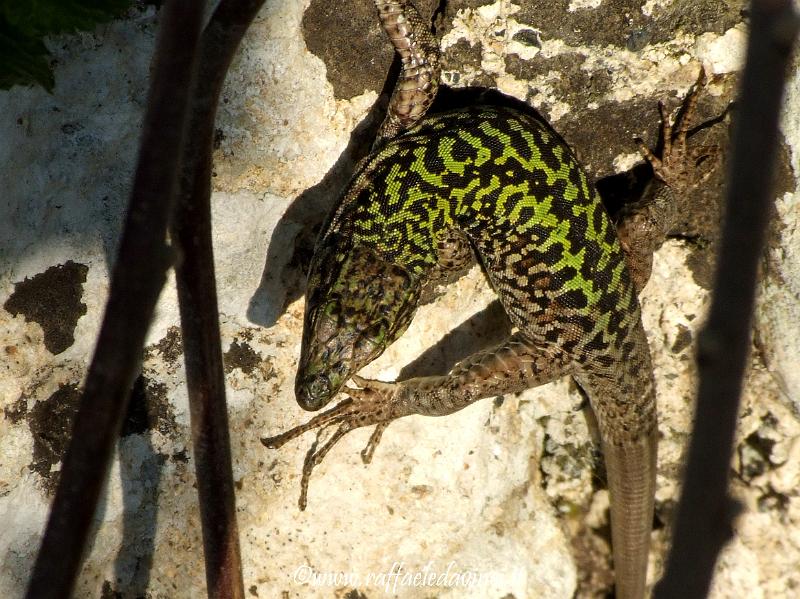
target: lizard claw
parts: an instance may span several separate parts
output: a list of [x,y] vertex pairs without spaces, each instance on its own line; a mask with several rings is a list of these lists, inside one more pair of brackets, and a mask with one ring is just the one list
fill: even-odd
[[383,433],[390,423],[390,421],[386,421],[377,424],[365,448],[360,453],[363,463],[367,464],[371,463],[374,452],[380,442]]
[[[301,480],[301,492],[298,504],[301,511],[307,506],[307,497],[309,482],[313,469],[320,464],[332,448],[345,434],[357,428],[377,424],[365,448],[361,452],[362,461],[366,464],[370,463],[383,434],[390,421],[402,415],[393,410],[393,401],[398,389],[398,384],[371,380],[356,375],[351,378],[358,387],[345,387],[342,391],[349,396],[334,407],[319,414],[303,424],[275,436],[261,438],[263,446],[275,449],[311,430],[317,430],[317,437],[308,452],[304,461]],[[338,426],[330,438],[321,443],[322,433],[331,426]]]
[[670,187],[685,190],[691,189],[706,180],[717,165],[719,150],[719,146],[705,146],[694,148],[688,148],[687,143],[695,113],[699,95],[707,82],[704,69],[701,68],[697,80],[686,97],[674,123],[663,102],[659,101],[659,109],[661,116],[661,136],[663,144],[660,158],[651,151],[639,137],[634,140],[644,158],[652,166],[655,177]]

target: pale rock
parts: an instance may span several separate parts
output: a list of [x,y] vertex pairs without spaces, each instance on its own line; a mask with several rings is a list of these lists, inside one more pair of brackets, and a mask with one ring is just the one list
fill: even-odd
[[[577,530],[597,538],[601,561],[607,559],[607,493],[597,481],[597,427],[578,389],[567,380],[498,400],[487,399],[445,418],[410,417],[392,424],[368,467],[359,458],[370,431],[354,431],[335,448],[311,478],[307,511],[297,511],[300,470],[311,439],[304,437],[277,451],[265,449],[258,438],[285,430],[309,417],[294,402],[293,385],[302,328],[303,299],[286,306],[280,280],[262,270],[270,248],[290,254],[299,226],[271,235],[294,199],[324,176],[377,96],[373,90],[349,100],[334,99],[322,61],[305,50],[300,24],[307,1],[268,2],[248,33],[227,80],[217,126],[225,133],[215,153],[213,211],[218,289],[245,588],[261,597],[331,597],[356,589],[370,597],[572,597],[580,582],[570,536]],[[0,232],[5,241],[0,268],[0,297],[5,301],[18,282],[71,259],[89,267],[81,298],[88,308],[75,327],[75,344],[55,357],[44,348],[41,326],[0,309],[3,362],[0,371],[0,522],[0,596],[22,597],[51,501],[44,476],[31,469],[35,440],[28,421],[31,411],[66,385],[80,385],[89,362],[108,291],[108,277],[130,188],[155,28],[152,10],[86,33],[49,42],[57,61],[55,93],[22,89],[0,93],[0,164],[8,202],[0,206]],[[199,597],[205,594],[200,523],[192,458],[185,373],[174,327],[179,325],[173,277],[169,279],[150,330],[142,375],[150,429],[130,432],[120,440],[95,522],[94,538],[77,585],[76,597],[118,592],[124,596]],[[797,335],[797,201],[791,193],[778,206],[783,226],[770,265],[782,283],[766,277],[757,314],[761,353],[754,353],[743,403],[735,467],[737,495],[748,510],[737,522],[738,535],[720,559],[712,597],[792,597],[800,551],[800,421],[785,396],[798,402]],[[737,69],[743,33],[738,27],[722,35],[683,36],[633,52],[618,47],[571,47],[553,38],[528,51],[510,37],[522,27],[515,19],[517,5],[500,2],[458,11],[445,47],[461,39],[483,44],[482,62],[503,89],[521,97],[536,88],[558,119],[572,109],[556,92],[557,71],[526,82],[505,72],[504,56],[510,47],[532,60],[576,52],[586,60],[581,68],[613,74],[606,101],[621,101],[690,85],[696,75],[695,56],[712,64],[715,73]],[[670,241],[656,254],[653,276],[642,297],[644,322],[653,355],[660,406],[660,441],[657,504],[660,517],[673,518],[691,417],[696,374],[692,346],[708,303],[708,292],[694,283],[685,264],[690,251],[683,241]],[[482,329],[472,316],[492,313],[490,290],[477,267],[433,304],[422,307],[407,333],[364,373],[388,381],[456,326],[469,347],[489,342],[500,321]],[[784,129],[794,157],[798,79],[791,80]],[[667,540],[664,529],[654,531],[650,581],[660,576]],[[253,310],[275,315],[275,325],[261,327]],[[453,357],[451,348],[428,356],[437,364]],[[261,280],[268,299],[253,304]],[[591,10],[596,1],[575,2],[574,9]],[[782,386],[760,364],[762,354]],[[413,582],[433,574],[427,587]],[[617,164],[634,163],[627,153]]]

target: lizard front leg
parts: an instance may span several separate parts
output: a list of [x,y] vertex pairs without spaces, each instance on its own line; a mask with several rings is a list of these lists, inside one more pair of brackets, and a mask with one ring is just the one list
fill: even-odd
[[571,359],[556,347],[536,345],[518,333],[496,348],[479,352],[458,363],[447,375],[413,378],[405,381],[389,383],[352,377],[358,388],[345,388],[344,392],[350,396],[333,408],[313,418],[306,423],[274,437],[262,438],[262,443],[269,448],[276,448],[308,431],[338,426],[332,436],[317,449],[319,438],[309,451],[304,464],[299,505],[301,510],[306,508],[308,483],[313,470],[344,435],[357,428],[373,425],[378,425],[361,456],[366,463],[370,460],[384,430],[391,421],[411,414],[442,416],[455,412],[482,398],[520,391],[552,381],[571,371]]

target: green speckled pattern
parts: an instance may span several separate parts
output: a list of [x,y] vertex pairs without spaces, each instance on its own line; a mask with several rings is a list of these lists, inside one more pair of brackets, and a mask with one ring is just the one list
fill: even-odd
[[[309,272],[302,346],[295,388],[297,401],[304,409],[318,411],[341,393],[346,398],[297,427],[261,441],[273,449],[309,431],[337,427],[324,443],[319,436],[304,460],[299,507],[306,509],[311,472],[345,434],[357,428],[376,425],[361,459],[369,463],[388,423],[411,414],[445,416],[487,397],[519,392],[570,374],[587,393],[598,423],[608,478],[616,598],[644,599],[656,482],[657,434],[656,400],[652,364],[636,295],[650,277],[653,253],[663,242],[679,211],[679,203],[708,175],[705,158],[714,157],[714,148],[688,147],[687,138],[698,93],[705,81],[703,71],[687,97],[675,131],[662,107],[662,150],[658,158],[639,140],[640,151],[653,168],[654,180],[640,200],[626,205],[613,225],[591,184],[564,140],[530,111],[484,105],[423,117],[436,93],[440,62],[437,43],[410,0],[374,0],[385,30],[401,58],[402,70],[372,154],[362,161],[321,231]],[[516,329],[499,346],[473,353],[445,374],[388,382],[362,379],[357,373],[404,333],[420,304],[431,299],[439,287],[462,275],[477,258]]]
[[513,323],[531,342],[543,346],[554,344],[578,362],[610,367],[614,360],[627,360],[641,345],[641,339],[632,340],[632,332],[638,328],[639,308],[616,233],[598,196],[569,148],[547,126],[532,116],[507,108],[480,106],[432,116],[394,140],[363,163],[325,229],[319,246],[329,245],[334,237],[342,257],[354,247],[367,247],[388,263],[402,266],[414,278],[424,282],[440,261],[436,242],[454,229],[463,232],[476,252]]
[[308,430],[338,424],[334,437],[305,462],[300,506],[304,506],[309,474],[336,441],[351,429],[378,423],[366,453],[371,455],[388,421],[410,414],[447,415],[485,397],[521,391],[572,374],[589,396],[600,429],[609,477],[617,597],[639,599],[644,591],[656,472],[656,404],[652,367],[635,288],[615,229],[596,193],[568,147],[544,122],[510,108],[478,106],[428,117],[363,161],[322,230],[310,271],[303,342],[296,386],[298,403],[312,411],[327,404],[361,370],[402,334],[431,286],[464,269],[474,256],[479,260],[517,331],[504,344],[466,358],[447,374],[392,383],[364,381],[362,390],[345,390],[358,401],[347,400],[293,430],[263,442],[273,448]]

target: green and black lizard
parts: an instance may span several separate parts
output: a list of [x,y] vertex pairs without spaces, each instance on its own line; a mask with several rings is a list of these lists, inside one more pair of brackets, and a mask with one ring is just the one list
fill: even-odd
[[[309,430],[339,426],[327,442],[309,453],[304,466],[300,507],[304,509],[310,472],[345,433],[362,426],[377,425],[362,458],[369,461],[385,427],[393,420],[411,414],[442,416],[459,410],[480,399],[520,391],[570,375],[586,390],[599,424],[610,489],[613,552],[617,598],[638,599],[644,596],[655,487],[657,422],[653,369],[636,296],[649,278],[653,251],[664,241],[677,213],[677,200],[704,177],[698,165],[710,148],[687,149],[686,135],[703,77],[688,97],[675,136],[662,108],[664,147],[661,160],[642,148],[656,175],[646,198],[625,208],[614,224],[570,148],[540,118],[509,108],[481,105],[424,117],[437,89],[438,47],[423,21],[407,0],[376,0],[383,25],[403,60],[403,71],[373,153],[361,162],[318,238],[308,281],[302,349],[296,384],[297,402],[306,410],[320,410],[341,392],[347,399],[303,425],[262,442],[273,449]],[[447,374],[387,383],[360,378],[356,374],[403,334],[419,306],[438,286],[462,274],[476,260],[480,263],[514,327],[513,335],[498,347],[467,357]]]

